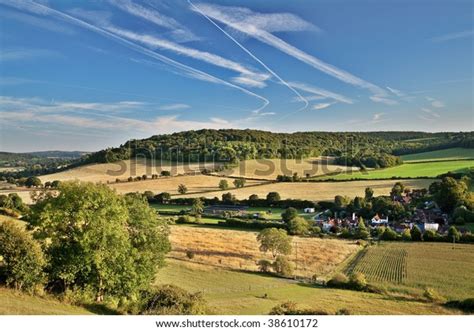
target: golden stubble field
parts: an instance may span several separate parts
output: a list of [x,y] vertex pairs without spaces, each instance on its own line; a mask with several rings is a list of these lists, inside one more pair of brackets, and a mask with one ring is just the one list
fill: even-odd
[[288,182],[278,183],[274,183],[252,187],[248,187],[227,191],[199,193],[182,195],[185,197],[207,197],[205,198],[221,197],[223,193],[229,192],[235,195],[237,199],[246,199],[252,194],[256,194],[261,198],[265,198],[269,192],[278,192],[282,199],[300,199],[320,201],[323,200],[333,200],[336,195],[343,195],[351,197],[360,196],[364,196],[365,188],[368,187],[374,188],[374,195],[388,195],[396,182],[401,182],[406,186],[410,188],[427,188],[435,180],[427,179],[414,179],[412,180],[373,180],[361,181],[339,182],[298,182],[294,183]]
[[[177,225],[171,227],[171,236],[172,250],[169,257],[195,263],[235,270],[252,271],[258,271],[256,262],[261,259],[272,259],[270,252],[265,254],[259,250],[259,246],[256,238],[257,232],[221,229]],[[288,256],[296,268],[295,275],[308,278],[314,276],[323,277],[334,271],[336,267],[359,250],[359,246],[353,241],[313,238],[306,238],[293,236],[293,252]],[[194,252],[194,257],[190,260],[186,255],[187,250]]]
[[355,171],[359,170],[358,168],[335,165],[333,157],[316,157],[318,158],[298,159],[256,159],[240,161],[237,167],[220,172],[220,175],[259,179],[274,180],[276,179],[277,175],[284,175],[291,176],[295,173],[302,177],[311,176],[309,177],[342,171],[346,171],[351,169]]
[[125,180],[130,177],[134,177],[141,176],[145,174],[149,176],[156,174],[160,174],[161,171],[170,171],[173,176],[188,173],[198,172],[205,169],[213,169],[218,163],[201,163],[181,164],[177,165],[165,161],[158,163],[151,160],[139,159],[132,159],[112,163],[96,164],[86,165],[57,173],[41,176],[40,178],[43,183],[49,181],[58,180],[62,181],[69,180],[78,180],[92,182],[100,182],[104,183],[111,182],[115,182],[116,179]]

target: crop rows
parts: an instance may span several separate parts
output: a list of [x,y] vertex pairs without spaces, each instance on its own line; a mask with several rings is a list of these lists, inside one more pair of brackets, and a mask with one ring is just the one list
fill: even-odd
[[349,268],[347,272],[359,272],[364,274],[370,281],[383,282],[402,283],[405,279],[407,275],[407,252],[403,248],[369,247],[359,259],[358,257]]

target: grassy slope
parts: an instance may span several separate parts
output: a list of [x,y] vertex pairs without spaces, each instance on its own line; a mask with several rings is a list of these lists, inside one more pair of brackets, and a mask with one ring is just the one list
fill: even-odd
[[413,162],[441,161],[456,160],[470,159],[474,159],[474,149],[460,148],[451,148],[449,149],[439,150],[421,153],[411,154],[401,156],[402,160],[406,163]]
[[407,163],[399,166],[377,170],[373,170],[364,172],[355,172],[351,174],[342,174],[331,176],[317,177],[318,180],[330,179],[339,180],[362,179],[389,179],[395,177],[409,178],[424,177],[429,177],[433,178],[441,174],[449,172],[457,172],[474,166],[474,160],[464,160],[460,161],[431,162],[421,163]]
[[81,315],[90,314],[92,313],[83,308],[66,304],[53,299],[37,297],[38,296],[32,296],[9,289],[0,287],[0,315]]
[[[340,309],[349,309],[352,314],[449,314],[454,312],[432,304],[409,300],[396,300],[386,296],[360,292],[313,287],[287,280],[264,276],[259,274],[230,271],[219,268],[208,267],[188,262],[181,262],[169,260],[167,266],[158,273],[157,284],[174,284],[190,291],[201,291],[208,302],[211,312],[215,314],[268,314],[272,307],[280,303],[293,300],[303,307],[318,309],[333,313]],[[267,294],[268,298],[263,298],[263,294]]]

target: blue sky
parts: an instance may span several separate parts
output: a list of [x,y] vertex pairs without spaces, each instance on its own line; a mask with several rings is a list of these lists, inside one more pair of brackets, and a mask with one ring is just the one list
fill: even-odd
[[306,131],[363,131],[384,130],[473,131],[473,54],[474,22],[472,1],[371,1],[343,0],[329,1],[231,1],[143,0],[64,1],[42,0],[30,1],[0,0],[0,150],[20,152],[38,150],[96,150],[109,146],[116,146],[131,138],[142,138],[156,134],[203,128],[253,128],[283,132]]

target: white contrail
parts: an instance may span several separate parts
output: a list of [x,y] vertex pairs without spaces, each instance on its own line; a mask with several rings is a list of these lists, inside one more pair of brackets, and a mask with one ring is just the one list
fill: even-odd
[[305,105],[300,109],[298,111],[306,109],[308,107],[309,103],[301,94],[292,87],[275,72],[271,69],[262,61],[227,32],[223,29],[189,0],[187,1],[192,7],[196,11],[204,17],[222,32],[236,44],[256,61],[261,64],[264,68],[280,81],[283,84],[296,94]]
[[[60,11],[32,1],[27,3],[30,5],[25,7],[26,3],[21,3],[5,0],[1,0],[0,2],[18,9],[24,9],[37,14],[54,16],[98,33],[104,36],[117,41],[125,45],[129,48],[179,69],[185,72],[192,77],[202,80],[231,87],[263,101],[263,105],[253,112],[258,112],[265,108],[270,102],[269,100],[240,86],[236,85],[224,80],[202,71],[181,63],[158,53],[150,50],[137,44],[91,24]],[[35,8],[29,7],[31,6],[37,7]]]

